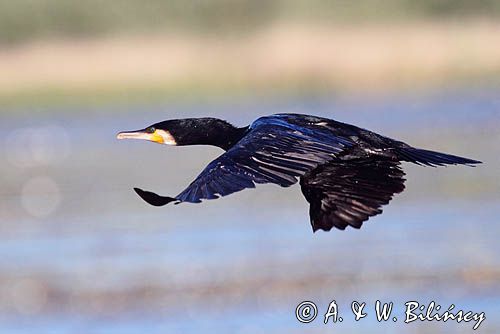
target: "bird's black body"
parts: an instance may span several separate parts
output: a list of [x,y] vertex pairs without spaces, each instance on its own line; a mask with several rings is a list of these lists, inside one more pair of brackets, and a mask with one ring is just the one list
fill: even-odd
[[158,123],[142,131],[161,129],[175,145],[190,145],[201,144],[217,146],[227,151],[210,163],[192,183],[176,197],[166,197],[136,188],[136,192],[151,205],[161,206],[173,201],[197,203],[205,199],[214,199],[248,188],[254,188],[256,183],[274,183],[284,187],[290,186],[300,180],[301,190],[310,205],[310,217],[313,231],[320,229],[328,231],[334,227],[344,230],[347,226],[358,228],[371,216],[381,213],[381,206],[387,204],[395,194],[404,190],[404,173],[400,166],[401,160],[429,166],[440,166],[450,164],[460,164],[473,165],[481,162],[447,154],[414,148],[406,144],[355,126],[320,117],[295,114],[278,114],[259,118],[248,127],[237,128],[222,120],[207,118],[174,120]]

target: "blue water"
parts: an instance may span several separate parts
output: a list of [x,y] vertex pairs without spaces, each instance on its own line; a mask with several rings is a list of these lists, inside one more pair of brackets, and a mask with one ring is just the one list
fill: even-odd
[[[448,92],[431,95],[339,100],[309,98],[266,101],[231,101],[212,105],[172,104],[149,106],[117,106],[98,109],[46,110],[29,115],[26,111],[2,116],[0,136],[2,188],[0,192],[0,333],[291,333],[337,331],[394,333],[471,332],[473,323],[433,322],[403,323],[404,301],[437,302],[446,309],[451,303],[462,309],[486,313],[487,320],[479,327],[482,334],[499,332],[500,290],[500,246],[498,242],[500,210],[499,155],[500,96],[493,90],[464,92]],[[297,186],[285,190],[269,184],[216,201],[159,208],[148,207],[131,190],[134,185],[175,196],[220,150],[205,147],[169,148],[142,142],[117,142],[113,136],[120,130],[139,128],[163,119],[179,117],[210,116],[225,118],[239,125],[248,123],[259,116],[277,112],[306,112],[353,123],[418,146],[447,151],[486,161],[477,168],[453,167],[436,169],[405,165],[408,188],[359,230],[312,233],[308,220],[308,208]],[[300,324],[295,318],[295,308],[303,299],[316,302],[321,313],[312,324]],[[372,311],[375,300],[393,301],[398,322],[377,323]],[[333,298],[338,302],[344,322],[324,325],[322,317]],[[352,300],[367,301],[368,318],[355,323],[349,309]],[[56,196],[51,188],[30,190],[29,181],[41,177],[56,187]]]

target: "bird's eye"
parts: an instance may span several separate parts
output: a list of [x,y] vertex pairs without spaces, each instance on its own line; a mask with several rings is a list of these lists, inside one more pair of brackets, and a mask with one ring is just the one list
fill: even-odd
[[154,133],[156,129],[154,127],[150,127],[148,128],[147,128],[146,132],[150,133]]

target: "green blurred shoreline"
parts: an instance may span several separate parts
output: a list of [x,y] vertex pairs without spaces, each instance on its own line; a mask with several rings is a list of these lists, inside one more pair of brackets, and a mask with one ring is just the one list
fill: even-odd
[[205,36],[186,34],[166,34],[117,36],[67,40],[63,39],[49,39],[0,49],[0,113],[17,106],[88,105],[150,101],[214,100],[250,96],[277,96],[375,94],[414,92],[466,87],[500,87],[500,44],[494,42],[500,34],[500,23],[481,20],[460,23],[432,22],[355,25],[307,25],[295,23],[281,23],[240,38]]
[[476,87],[500,87],[500,1],[492,0],[464,1],[450,0],[369,0],[360,2],[307,0],[223,0],[203,1],[159,0],[137,1],[88,0],[83,2],[59,0],[0,0],[0,113],[6,113],[18,107],[84,105],[177,101],[208,101],[247,97],[265,97],[391,94]]
[[495,0],[423,0],[419,1],[407,0],[324,1],[320,0],[271,0],[265,1],[243,0],[213,0],[209,1],[157,0],[138,1],[134,0],[89,0],[83,1],[49,0],[38,1],[28,0],[0,0],[0,45],[17,44],[35,40],[50,38],[73,38],[107,36],[115,34],[147,34],[158,31],[183,32],[187,31],[195,34],[244,35],[280,21],[301,21],[310,24],[335,22],[353,24],[393,22],[424,21],[428,20],[461,22],[465,19],[474,18],[484,18],[496,20],[500,17],[500,2]]

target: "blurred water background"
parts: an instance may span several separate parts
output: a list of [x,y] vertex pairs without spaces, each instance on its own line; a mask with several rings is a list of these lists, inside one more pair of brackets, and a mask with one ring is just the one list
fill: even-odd
[[[150,1],[0,1],[0,333],[291,333],[337,331],[347,332],[470,333],[474,324],[434,322],[403,324],[404,301],[415,300],[487,313],[480,330],[483,334],[500,332],[500,247],[498,241],[500,213],[500,130],[500,48],[499,1],[368,1],[353,3],[338,1]],[[169,118],[213,116],[244,126],[259,116],[280,112],[309,113],[352,123],[417,146],[483,160],[479,167],[427,168],[405,164],[408,188],[385,207],[383,214],[369,220],[362,229],[312,233],[306,204],[297,185],[286,190],[270,184],[198,205],[150,207],[131,191],[136,186],[172,196],[181,191],[220,150],[210,147],[166,147],[144,142],[117,142],[114,135],[119,131],[139,128]],[[295,318],[295,308],[302,300],[315,300],[321,313],[312,324],[300,324]],[[375,300],[394,301],[398,322],[377,323],[372,306]],[[333,298],[339,303],[343,323],[324,325],[321,318]],[[355,323],[349,309],[352,300],[367,301],[368,318]]]

